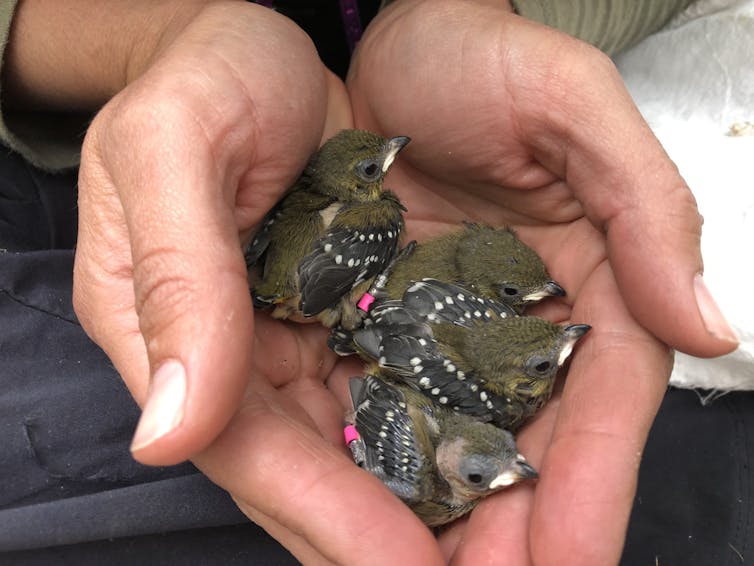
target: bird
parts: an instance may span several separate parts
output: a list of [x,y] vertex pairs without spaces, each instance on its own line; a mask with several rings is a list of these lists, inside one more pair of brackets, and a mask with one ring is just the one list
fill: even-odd
[[[376,302],[376,306],[369,305],[369,312],[365,314],[362,326],[368,327],[374,324],[381,326],[397,326],[416,323],[449,323],[469,327],[473,326],[475,319],[487,321],[493,318],[504,318],[518,315],[512,307],[494,300],[478,297],[462,286],[430,278],[426,278],[419,282],[415,282],[405,290],[401,299],[383,299]],[[347,330],[341,327],[333,328],[328,339],[328,347],[341,356],[362,353],[354,341],[354,330]],[[378,277],[372,287],[380,285]],[[411,242],[404,250],[411,247]],[[363,297],[359,304],[364,304]]]
[[515,432],[550,399],[558,370],[569,357],[575,344],[591,327],[586,324],[559,325],[535,316],[519,316],[503,310],[492,301],[457,292],[458,287],[439,281],[427,279],[415,283],[407,290],[403,300],[383,303],[372,314],[371,323],[353,331],[350,338],[354,351],[369,363],[368,371],[386,379],[411,385],[437,404]]
[[269,308],[273,317],[304,322],[319,321],[329,328],[339,323],[345,328],[353,328],[361,323],[361,315],[354,305],[377,274],[386,267],[398,249],[404,224],[403,213],[407,210],[392,191],[383,188],[383,180],[396,156],[411,140],[405,136],[386,138],[365,130],[348,129],[339,132],[331,138],[311,157],[302,174],[266,216],[245,252],[254,306],[258,308]]
[[392,383],[373,375],[351,378],[349,385],[354,409],[346,417],[345,438],[356,463],[379,479],[413,511],[428,527],[437,527],[452,521],[471,511],[483,497],[524,480],[537,478],[537,472],[518,451],[513,435],[507,431],[437,405],[405,384]]
[[414,282],[429,278],[456,284],[463,287],[476,296],[493,299],[508,305],[520,314],[529,306],[547,297],[561,297],[566,295],[565,291],[549,274],[540,256],[531,248],[522,242],[510,227],[496,228],[486,224],[465,221],[461,229],[421,243],[412,242],[389,264],[369,291],[375,304],[385,300],[399,299],[406,289]]

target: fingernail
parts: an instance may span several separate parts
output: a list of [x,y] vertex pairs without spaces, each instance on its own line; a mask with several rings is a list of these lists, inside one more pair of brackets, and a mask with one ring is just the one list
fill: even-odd
[[183,365],[176,360],[170,360],[163,363],[153,376],[149,388],[148,397],[131,444],[131,452],[142,449],[173,430],[182,422],[186,392],[186,374]]
[[708,332],[717,338],[733,343],[738,344],[739,339],[736,333],[723,315],[705,283],[700,272],[694,277],[694,288],[698,307]]

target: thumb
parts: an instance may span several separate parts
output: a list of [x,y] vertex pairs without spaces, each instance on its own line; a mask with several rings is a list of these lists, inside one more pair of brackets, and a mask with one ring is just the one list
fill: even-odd
[[[693,194],[649,128],[637,115],[625,129],[600,148],[601,159],[587,151],[583,154],[597,170],[590,171],[586,166],[580,171],[590,177],[577,180],[574,185],[583,196],[582,201],[590,203],[585,209],[593,222],[605,230],[608,256],[622,294],[633,315],[663,341],[675,348],[693,355],[708,357],[726,354],[737,347],[738,339],[704,283],[703,274],[704,269],[700,246],[703,219],[698,211]],[[605,150],[605,146],[616,149],[625,144],[620,156]],[[633,105],[626,104],[626,112],[635,112]],[[605,164],[612,159],[612,172]],[[575,170],[579,161],[578,156],[573,159]],[[612,193],[606,199],[605,187]]]
[[131,447],[135,457],[148,464],[168,464],[189,458],[207,446],[228,423],[241,398],[250,373],[253,316],[239,234],[260,220],[316,147],[325,123],[329,85],[310,38],[286,17],[242,3],[216,3],[203,10],[168,45],[162,46],[137,77],[101,110],[88,130],[82,153],[79,189],[79,241],[74,276],[74,301],[83,326],[111,358],[144,411]]
[[[566,67],[570,73],[554,75],[544,82],[552,87],[549,92],[568,93],[559,98],[558,110],[547,115],[548,134],[539,137],[543,144],[562,149],[549,154],[558,156],[548,165],[566,179],[593,225],[605,232],[608,256],[622,296],[637,320],[667,344],[690,354],[704,357],[722,355],[736,348],[738,339],[703,283],[703,264],[700,247],[702,220],[692,193],[640,114],[612,63],[595,49],[580,49]],[[548,106],[547,93],[539,93],[526,101],[534,128],[538,127],[537,111]]]
[[[129,114],[104,112],[91,127],[84,146],[80,174],[80,230],[75,270],[74,301],[83,326],[106,351],[144,411],[131,445],[135,457],[145,463],[163,465],[180,462],[207,446],[226,425],[240,401],[251,366],[250,354],[253,315],[233,207],[232,184],[239,181],[224,177],[226,171],[239,168],[218,162],[203,130],[166,102],[145,117],[132,107]],[[171,128],[158,128],[160,135],[154,133],[154,115]]]

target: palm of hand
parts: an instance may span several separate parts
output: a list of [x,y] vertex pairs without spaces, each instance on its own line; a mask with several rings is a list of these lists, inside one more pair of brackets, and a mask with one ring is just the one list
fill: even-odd
[[[396,163],[386,184],[397,192],[408,209],[406,238],[420,240],[455,228],[464,218],[513,227],[543,258],[551,273],[569,291],[565,302],[540,309],[550,319],[592,324],[593,332],[577,350],[564,389],[519,436],[520,449],[542,473],[536,488],[523,486],[491,496],[464,520],[442,534],[439,540],[444,556],[473,563],[505,554],[507,563],[555,562],[567,555],[582,563],[602,564],[617,561],[633,496],[640,453],[671,369],[670,351],[633,319],[616,285],[604,233],[596,229],[620,208],[619,198],[610,202],[605,190],[624,170],[613,148],[600,148],[588,115],[609,96],[641,127],[638,134],[628,127],[626,137],[648,134],[614,71],[602,56],[573,52],[571,39],[551,47],[550,57],[536,51],[543,30],[505,14],[495,6],[470,9],[466,3],[445,3],[452,15],[439,19],[419,3],[402,3],[375,23],[352,67],[348,82],[356,126],[412,137],[413,143]],[[607,82],[584,95],[580,79],[594,79],[594,64]]]
[[[375,21],[361,46],[348,81],[355,125],[390,135],[409,135],[415,140],[397,160],[387,182],[408,206],[407,237],[421,239],[452,229],[464,218],[511,225],[544,259],[553,276],[568,290],[567,301],[545,313],[553,319],[589,323],[595,328],[576,352],[564,389],[519,436],[520,449],[542,474],[536,488],[520,486],[487,499],[470,516],[435,539],[378,481],[351,464],[340,439],[346,378],[361,371],[358,362],[337,359],[325,348],[326,331],[316,325],[294,325],[255,316],[253,347],[242,341],[208,344],[198,357],[187,343],[198,374],[239,375],[251,363],[253,371],[247,383],[215,385],[206,379],[194,382],[191,428],[154,446],[151,459],[159,462],[164,448],[177,457],[209,442],[235,404],[234,394],[245,386],[248,393],[222,433],[194,460],[212,479],[232,493],[243,510],[307,563],[325,558],[335,562],[430,563],[450,557],[475,563],[504,556],[509,563],[554,562],[565,555],[584,565],[616,562],[632,498],[641,447],[660,399],[669,369],[667,350],[631,318],[613,277],[614,257],[627,258],[595,225],[625,236],[629,191],[612,189],[636,178],[635,195],[655,177],[676,177],[605,60],[559,36],[542,42],[542,29],[505,14],[495,4],[461,2],[423,3],[404,0]],[[188,282],[197,270],[223,268],[207,290],[210,294],[232,280],[234,290],[191,319],[217,324],[196,334],[203,337],[232,323],[228,315],[245,292],[236,233],[262,217],[298,155],[284,163],[274,157],[294,138],[299,153],[323,127],[318,118],[292,137],[310,110],[338,116],[325,131],[351,126],[346,102],[315,77],[319,95],[293,107],[300,114],[274,115],[288,125],[263,124],[273,140],[225,135],[205,158],[206,179],[223,190],[198,204],[219,209],[204,234],[190,234],[193,249],[208,252],[186,265]],[[149,344],[150,321],[137,320],[133,306],[113,305],[112,289],[127,297],[134,285],[127,264],[105,275],[128,275],[101,287],[100,303],[114,306],[102,319],[117,319],[130,347],[121,347],[118,334],[97,329],[97,310],[90,311],[89,328],[111,355],[138,399],[145,399],[148,371],[142,333],[157,359],[164,344],[186,343],[186,338]],[[116,261],[142,251],[145,259],[160,258],[164,242],[130,243],[122,205],[130,222],[139,221],[143,180],[120,177],[83,162],[96,182],[113,182],[123,192],[113,207],[121,239]],[[625,145],[617,146],[615,135],[607,135],[604,147],[598,144],[612,109]],[[100,259],[115,257],[106,237],[88,259],[97,275]],[[127,153],[137,164],[146,153],[137,136]],[[242,100],[254,86],[253,74],[236,73],[253,80],[227,101]],[[173,176],[159,162],[153,173],[162,185]],[[83,195],[82,216],[103,202]],[[249,154],[248,146],[268,151],[266,164]],[[205,242],[222,239],[222,260]],[[191,130],[200,149],[207,131]],[[638,157],[630,150],[650,143],[651,148]],[[159,310],[156,302],[141,309],[145,314]],[[86,240],[95,249],[99,244],[96,232]],[[224,169],[231,176],[218,179],[212,175]],[[643,284],[645,275],[637,268],[635,281]],[[268,97],[271,109],[284,96]],[[243,327],[235,336],[250,332],[250,320]],[[439,19],[434,9],[450,11]],[[215,392],[221,400],[206,402]]]
[[[607,255],[605,236],[590,223],[555,157],[531,149],[526,138],[532,132],[513,133],[522,111],[495,100],[495,119],[457,121],[457,115],[433,111],[432,104],[448,104],[447,98],[416,97],[424,106],[419,113],[407,98],[399,101],[368,80],[361,81],[358,65],[349,84],[357,125],[393,135],[410,135],[414,141],[395,163],[386,182],[408,207],[406,239],[425,239],[456,228],[466,218],[512,227],[541,254],[552,274],[568,291],[567,301],[542,307],[541,314],[557,321],[587,322],[595,327],[588,340],[578,348],[565,388],[519,436],[519,447],[543,475],[537,486],[521,486],[489,498],[468,517],[442,533],[438,540],[443,556],[475,563],[485,556],[504,556],[512,563],[528,563],[534,556],[543,560],[586,549],[598,564],[617,559],[633,495],[638,457],[669,372],[668,351],[631,318],[617,289]],[[368,522],[353,531],[357,541],[368,534],[378,540],[388,532],[401,534],[391,538],[392,549],[410,541],[417,553],[420,529],[408,512],[348,462],[340,435],[347,402],[345,380],[360,373],[361,365],[353,360],[337,360],[323,348],[326,331],[313,325],[297,326],[257,317],[257,352],[266,350],[260,342],[266,335],[272,344],[292,344],[287,360],[299,360],[294,366],[268,360],[270,367],[258,367],[256,376],[268,376],[265,385],[255,376],[245,410],[256,415],[246,422],[244,442],[251,443],[251,430],[279,430],[274,447],[268,438],[257,440],[254,450],[265,463],[274,455],[307,472],[288,485],[272,500],[318,500],[320,508],[312,516],[327,517],[331,509],[322,510],[322,502],[337,500],[354,514],[368,509]],[[258,497],[244,503],[240,496],[242,509],[291,546],[307,557],[313,543],[321,554],[329,543],[304,520],[299,524],[287,516],[277,522]],[[480,100],[480,92],[466,89],[454,103],[463,108],[484,108],[494,104]],[[301,464],[302,445],[321,467]],[[350,482],[353,492],[333,494],[336,484]],[[434,554],[431,541],[425,538],[424,556]],[[291,536],[290,530],[299,531],[308,543]],[[295,429],[285,436],[280,424]],[[285,395],[272,394],[270,384]],[[434,119],[421,120],[424,111]],[[579,520],[563,520],[578,513]],[[342,556],[340,548],[329,556]]]
[[[568,221],[562,220],[562,208],[545,209],[538,200],[565,188],[559,183],[521,193],[515,189],[481,188],[469,193],[467,187],[435,180],[412,168],[410,151],[397,161],[388,180],[407,206],[407,238],[423,239],[456,228],[462,219],[479,219],[498,225],[509,224],[542,255],[552,274],[568,290],[568,298],[559,304],[542,305],[540,314],[557,321],[587,322],[595,327],[586,342],[578,347],[565,387],[518,437],[520,449],[542,474],[537,486],[523,485],[495,495],[439,536],[438,543],[444,556],[476,563],[481,557],[505,554],[510,563],[528,563],[539,539],[547,542],[547,549],[557,554],[585,545],[602,559],[618,552],[632,499],[638,458],[649,423],[660,399],[669,367],[667,350],[631,318],[621,300],[606,257],[604,238],[581,214]],[[346,380],[362,373],[360,361],[336,358],[324,346],[327,331],[317,325],[298,325],[271,320],[257,314],[254,352],[277,351],[277,356],[255,356],[257,367],[240,414],[210,451],[225,466],[229,460],[244,457],[243,467],[271,498],[264,501],[255,496],[245,501],[241,492],[235,492],[242,509],[293,548],[290,530],[299,531],[321,551],[328,544],[310,530],[306,517],[329,517],[322,501],[329,501],[369,520],[359,528],[354,527],[358,538],[388,531],[401,534],[399,539],[391,537],[393,549],[402,542],[417,547],[418,527],[408,511],[356,469],[347,456],[341,435],[343,414],[348,406]],[[266,501],[286,501],[300,510],[301,525],[286,516],[284,528],[272,519]],[[605,533],[604,521],[614,523],[614,531],[598,541],[589,539],[592,528]],[[276,482],[283,470],[295,467],[304,473],[295,478],[288,477],[283,487]],[[581,509],[584,517],[574,522],[558,522],[556,517],[572,516]],[[537,219],[519,210],[540,206]],[[519,206],[512,210],[506,197],[514,192]],[[299,501],[317,501],[317,509],[306,510]],[[210,468],[206,471],[223,486],[234,481],[213,475]],[[426,540],[424,555],[433,555],[431,540]],[[347,494],[336,489],[347,482],[351,487]],[[302,454],[317,461],[302,462]]]

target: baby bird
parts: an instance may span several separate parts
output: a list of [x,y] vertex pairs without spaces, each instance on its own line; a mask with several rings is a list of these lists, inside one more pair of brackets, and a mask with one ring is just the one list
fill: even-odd
[[514,432],[550,398],[558,370],[568,358],[575,344],[591,327],[584,324],[561,326],[537,317],[508,315],[491,301],[456,292],[457,288],[431,279],[413,284],[407,291],[407,299],[381,304],[372,314],[372,323],[353,332],[351,338],[354,350],[364,358],[372,361],[371,372],[391,380],[407,383],[440,405]]
[[351,379],[351,389],[354,411],[347,419],[346,438],[356,462],[378,478],[401,499],[430,527],[439,526],[454,520],[469,512],[483,497],[523,480],[537,477],[537,473],[518,452],[512,435],[506,431],[436,405],[406,385],[389,383],[375,376]]
[[[418,284],[414,283],[407,288],[400,299],[384,299],[376,302],[376,306],[369,306],[370,310],[364,321],[365,328],[375,324],[383,326],[397,326],[415,323],[449,323],[472,328],[474,319],[486,321],[495,318],[502,318],[518,315],[513,308],[495,300],[478,297],[462,287],[448,282],[427,278]],[[354,331],[340,327],[332,329],[327,345],[340,356],[362,353],[354,342]],[[411,249],[412,242],[404,249]],[[364,298],[359,304],[364,305]]]
[[396,251],[404,224],[402,213],[405,209],[393,193],[383,189],[383,179],[398,153],[411,139],[401,136],[388,139],[364,130],[343,130],[330,139],[311,158],[302,175],[268,214],[245,254],[248,268],[260,264],[260,272],[255,280],[252,276],[252,295],[257,308],[272,307],[272,317],[299,321],[318,320],[329,327],[339,323],[345,328],[353,328],[362,321],[354,303],[368,288],[373,278],[386,267]]
[[411,243],[389,266],[383,274],[379,285],[370,290],[378,303],[382,300],[399,299],[411,284],[426,278],[431,278],[459,285],[475,295],[484,298],[493,298],[511,307],[519,314],[527,307],[549,296],[565,296],[565,290],[552,279],[539,256],[529,247],[518,239],[510,228],[496,228],[478,223],[464,222],[463,229],[417,244]]

